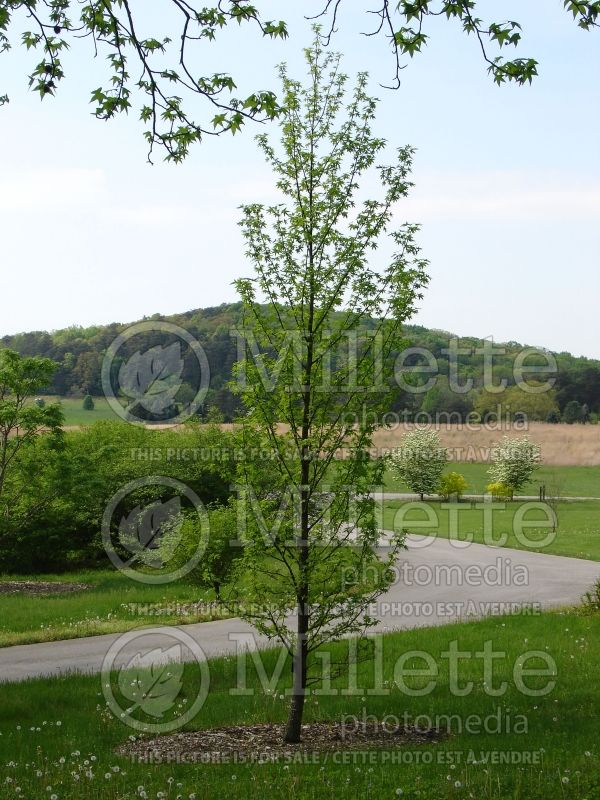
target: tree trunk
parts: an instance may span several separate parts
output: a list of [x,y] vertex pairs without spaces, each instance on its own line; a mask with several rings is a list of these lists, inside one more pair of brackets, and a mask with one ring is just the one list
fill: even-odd
[[310,160],[307,221],[308,225],[308,270],[307,274],[308,292],[308,314],[304,339],[306,343],[306,358],[303,368],[301,444],[300,487],[301,498],[300,528],[296,543],[298,557],[299,577],[296,596],[297,602],[297,633],[296,650],[293,661],[293,691],[284,740],[290,743],[299,743],[301,739],[301,730],[306,692],[308,646],[308,634],[310,622],[308,566],[309,553],[310,514],[309,510],[310,496],[309,486],[311,456],[311,437],[313,366],[315,339],[314,320],[316,287],[314,270],[315,260],[313,234],[315,230],[314,205],[314,126],[310,141]]
[[297,537],[298,561],[300,578],[297,593],[297,635],[296,648],[293,660],[293,692],[284,740],[290,743],[298,743],[301,739],[301,729],[306,691],[308,644],[307,636],[310,624],[309,591],[307,572],[309,553],[309,498],[307,490],[308,476],[308,461],[306,449],[303,445],[302,479],[303,483],[301,493],[301,515],[299,536]]
[[305,689],[307,670],[307,651],[306,630],[308,626],[308,615],[299,606],[298,611],[298,635],[293,662],[293,691],[284,738],[287,743],[299,743],[301,739],[301,731],[306,693]]

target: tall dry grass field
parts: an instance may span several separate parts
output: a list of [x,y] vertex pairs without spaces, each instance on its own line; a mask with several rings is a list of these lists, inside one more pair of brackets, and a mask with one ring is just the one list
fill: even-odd
[[[442,446],[448,448],[448,457],[450,462],[490,462],[490,452],[503,436],[516,437],[526,436],[541,446],[544,466],[600,466],[600,425],[554,424],[537,422],[511,423],[503,420],[488,426],[472,424],[454,424],[418,425],[402,422],[386,428],[381,428],[374,433],[373,456],[386,455],[391,450],[400,446],[403,436],[416,427],[435,428],[439,433]],[[183,429],[180,425],[156,424],[146,426],[154,430],[167,429]],[[221,423],[221,430],[234,431],[239,426],[232,423]],[[279,423],[278,430],[283,435],[287,430],[287,426]],[[343,457],[343,450],[338,454]]]
[[[501,422],[491,428],[477,425],[436,425],[442,445],[449,449],[449,460],[460,462],[488,462],[490,449],[505,435],[510,437],[525,436],[542,447],[544,464],[560,466],[600,466],[600,425],[574,425],[531,422],[525,425]],[[393,428],[379,429],[375,434],[374,441],[376,449],[381,453],[400,445],[403,435],[417,426],[409,423],[401,423]]]

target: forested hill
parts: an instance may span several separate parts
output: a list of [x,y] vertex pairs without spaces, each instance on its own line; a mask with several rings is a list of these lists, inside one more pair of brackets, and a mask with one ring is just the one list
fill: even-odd
[[[600,361],[557,352],[558,376],[554,389],[541,395],[530,395],[512,388],[499,397],[482,391],[482,356],[475,352],[484,342],[476,337],[460,337],[459,347],[471,350],[468,354],[459,356],[459,373],[462,379],[473,377],[474,389],[466,394],[456,394],[448,389],[448,356],[443,352],[453,334],[419,326],[405,326],[406,346],[427,348],[438,361],[440,376],[435,386],[425,393],[415,394],[399,391],[394,410],[432,414],[443,412],[464,415],[473,409],[482,413],[497,406],[499,401],[513,413],[523,410],[530,418],[554,421],[596,421],[600,412]],[[128,325],[113,323],[105,326],[71,327],[53,332],[32,332],[2,337],[0,347],[10,348],[24,355],[39,355],[51,358],[58,364],[53,383],[47,390],[47,394],[66,396],[101,395],[101,366],[104,352],[114,340]],[[200,342],[207,356],[210,367],[210,389],[204,408],[205,413],[212,407],[217,407],[227,420],[236,414],[238,402],[227,386],[233,364],[237,359],[237,343],[231,332],[239,321],[241,308],[240,304],[225,304],[214,308],[199,309],[164,317],[157,315],[145,319],[172,322],[182,327]],[[516,356],[524,348],[518,342],[504,343],[505,355],[494,356],[494,381],[503,377],[514,387],[513,367]],[[412,364],[424,363],[422,358],[413,355]]]

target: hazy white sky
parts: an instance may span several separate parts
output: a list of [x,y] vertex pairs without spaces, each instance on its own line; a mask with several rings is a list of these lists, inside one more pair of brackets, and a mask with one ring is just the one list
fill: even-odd
[[[404,70],[401,90],[393,92],[378,87],[392,78],[392,61],[384,41],[359,36],[371,22],[358,9],[370,7],[369,0],[348,2],[332,45],[346,54],[344,68],[351,74],[367,67],[381,104],[376,130],[394,147],[408,143],[417,147],[414,194],[397,210],[400,219],[423,223],[420,243],[430,263],[431,283],[414,322],[455,332],[513,340],[600,358],[597,305],[600,297],[600,33],[579,31],[563,10],[561,0],[483,0],[482,11],[490,19],[515,18],[524,24],[523,54],[539,57],[541,74],[531,87],[496,87],[488,76],[475,41],[464,38],[456,24],[436,20],[428,49]],[[0,186],[2,290],[0,334],[137,319],[157,312],[166,314],[236,300],[232,280],[249,271],[237,225],[239,204],[270,199],[271,178],[252,139],[259,127],[200,145],[182,166],[146,163],[146,150],[136,113],[112,123],[99,123],[89,114],[89,90],[99,85],[100,64],[90,65],[87,47],[72,52],[66,64],[73,79],[64,83],[57,98],[43,103],[26,89],[30,58],[18,50],[0,57],[0,94],[7,90],[12,102],[1,111]],[[273,65],[287,59],[293,72],[302,76],[301,48],[311,41],[310,25],[302,15],[319,10],[323,0],[289,3],[260,1],[266,17],[287,17],[292,35],[286,43],[267,43],[248,28],[228,31],[210,52],[210,70],[230,71],[245,88],[276,87]],[[165,0],[153,0],[152,13],[160,19]]]

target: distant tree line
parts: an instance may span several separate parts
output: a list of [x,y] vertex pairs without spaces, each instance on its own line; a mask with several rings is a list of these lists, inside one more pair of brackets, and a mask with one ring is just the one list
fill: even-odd
[[[423,348],[430,352],[438,363],[439,374],[434,384],[426,391],[411,391],[398,386],[390,410],[403,415],[405,419],[447,418],[451,422],[464,422],[470,414],[482,417],[495,414],[517,418],[522,414],[531,420],[574,423],[597,422],[600,415],[600,361],[571,355],[565,352],[554,354],[558,367],[555,383],[550,392],[526,393],[515,385],[514,370],[515,357],[524,349],[517,341],[504,344],[504,354],[494,354],[492,376],[495,385],[505,379],[508,387],[501,393],[486,392],[483,388],[482,357],[477,352],[483,345],[482,340],[471,337],[460,338],[461,353],[457,358],[457,375],[460,384],[472,378],[474,388],[462,394],[452,390],[449,378],[451,368],[447,348],[452,334],[419,326],[405,326],[406,348]],[[71,327],[50,333],[37,331],[0,338],[0,348],[8,348],[26,356],[40,356],[50,358],[58,364],[51,384],[44,390],[44,394],[68,397],[102,396],[101,367],[105,351],[127,326],[114,323],[105,326]],[[148,319],[171,322],[182,327],[198,340],[206,354],[210,368],[210,388],[199,413],[200,418],[220,416],[224,421],[231,421],[241,410],[241,400],[231,391],[232,369],[238,358],[238,343],[231,333],[240,323],[241,304],[225,304],[220,306],[164,317],[156,315]],[[178,397],[184,402],[194,396],[198,380],[198,365],[194,358],[186,358],[181,377],[184,383]],[[148,348],[166,343],[164,334],[151,332],[125,344],[120,352],[121,362],[142,345]],[[403,360],[407,367],[423,365],[423,355],[412,353]],[[419,377],[409,376],[406,383],[418,383]],[[432,376],[424,375],[420,379],[423,385]],[[118,370],[120,363],[118,358],[113,368]]]

